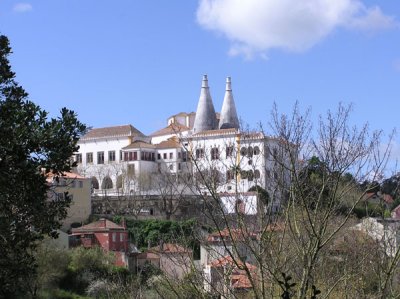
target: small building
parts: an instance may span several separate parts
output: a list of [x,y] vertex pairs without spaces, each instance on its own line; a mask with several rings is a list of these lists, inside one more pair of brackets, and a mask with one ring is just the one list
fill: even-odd
[[142,253],[137,256],[137,271],[140,272],[144,267],[147,262],[158,268],[165,274],[170,277],[176,279],[181,279],[187,274],[191,271],[192,259],[192,250],[181,246],[177,244],[167,243],[162,243],[155,247],[150,248],[146,252]]
[[50,185],[50,189],[48,195],[49,200],[57,200],[64,199],[66,195],[71,196],[71,204],[67,211],[67,217],[62,222],[62,230],[65,231],[69,230],[72,223],[82,223],[87,219],[91,213],[91,182],[89,178],[86,178],[75,173],[65,172],[61,174],[63,175],[57,176],[51,173],[47,174],[47,181]]
[[[207,292],[214,293],[221,295],[224,297],[230,298],[232,295],[236,298],[241,298],[240,294],[246,293],[255,287],[254,285],[257,281],[257,267],[248,263],[244,263],[239,260],[234,260],[231,256],[227,255],[213,261],[204,268],[204,288]],[[251,279],[253,283],[252,285]]]
[[114,252],[116,256],[116,266],[129,267],[129,257],[131,252],[128,239],[128,231],[124,222],[123,225],[119,225],[109,220],[103,218],[99,220],[78,228],[73,228],[70,237],[70,247],[82,246],[86,248],[91,248],[97,246],[99,246],[107,252]]

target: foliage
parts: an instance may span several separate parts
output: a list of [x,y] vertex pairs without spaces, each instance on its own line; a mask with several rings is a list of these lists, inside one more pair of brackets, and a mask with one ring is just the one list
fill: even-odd
[[74,152],[78,150],[77,140],[86,127],[78,121],[74,112],[65,108],[61,109],[61,115],[57,118],[48,119],[48,113],[27,99],[28,95],[25,91],[15,80],[15,75],[12,71],[8,59],[11,49],[7,37],[0,35],[0,236],[0,283],[2,287],[0,291],[0,296],[8,297],[24,288],[23,279],[35,273],[35,262],[33,252],[36,246],[36,241],[45,234],[56,236],[55,229],[60,228],[60,220],[66,217],[66,209],[70,203],[70,199],[67,195],[63,200],[48,200],[50,187],[46,182],[45,172],[51,172],[57,177],[60,173],[71,170],[70,158]]
[[263,203],[264,205],[268,205],[269,201],[270,201],[270,197],[268,191],[265,190],[265,189],[258,185],[256,185],[252,187],[247,191],[252,192],[257,192],[258,195],[260,199]]
[[146,248],[150,243],[150,246],[158,245],[161,240],[165,242],[172,242],[185,243],[181,245],[187,245],[193,248],[197,243],[195,237],[196,221],[193,219],[181,221],[149,219],[151,220],[127,220],[126,223],[133,241],[139,248]]

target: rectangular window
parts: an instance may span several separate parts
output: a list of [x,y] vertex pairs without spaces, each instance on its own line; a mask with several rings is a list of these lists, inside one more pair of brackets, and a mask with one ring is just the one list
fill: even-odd
[[180,153],[182,152],[178,152],[178,159],[181,159],[182,154]]
[[173,159],[173,154],[172,151],[169,155],[169,159]]
[[124,237],[123,233],[120,233],[120,242],[123,242],[124,241]]
[[109,162],[115,162],[116,159],[115,155],[115,151],[109,151],[108,154],[108,158]]
[[129,153],[128,152],[124,152],[124,161],[128,161],[129,159]]
[[211,160],[218,160],[219,158],[219,153],[218,148],[212,148],[211,151]]
[[151,153],[151,161],[155,161],[155,153]]
[[181,163],[178,163],[178,170],[181,170]]
[[161,158],[161,154],[158,153],[157,155],[157,159],[160,160]]
[[93,163],[93,153],[89,152],[91,153],[87,153],[86,156],[86,163]]
[[163,155],[163,159],[167,159],[167,153],[164,153]]
[[97,152],[97,164],[104,164],[104,152]]
[[116,242],[116,233],[112,233],[112,241],[115,242]]
[[137,156],[137,152],[133,152],[133,160],[137,160],[138,159]]
[[133,152],[129,152],[129,156],[128,160],[131,161],[133,160]]
[[228,146],[226,149],[226,157],[231,157],[233,154],[233,150],[234,150],[233,146]]
[[82,162],[82,154],[76,154],[75,156],[75,160],[77,164],[81,164]]
[[118,153],[120,153],[119,157],[119,161],[122,161],[122,150],[120,150],[120,152]]

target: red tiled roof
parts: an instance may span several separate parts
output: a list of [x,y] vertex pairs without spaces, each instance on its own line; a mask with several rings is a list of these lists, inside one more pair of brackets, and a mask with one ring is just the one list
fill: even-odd
[[140,136],[144,136],[144,134],[131,125],[120,125],[122,126],[117,126],[100,128],[96,128],[91,130],[82,137],[81,140],[87,140],[103,138],[108,137],[121,137]]
[[383,199],[386,203],[391,204],[394,202],[393,197],[389,194],[383,194]]
[[150,134],[150,136],[154,137],[159,136],[175,134],[179,134],[181,132],[188,131],[190,128],[186,126],[179,123],[173,123],[169,125],[168,126]]
[[[220,258],[213,261],[209,264],[212,267],[222,267],[228,265],[230,265],[234,267],[238,270],[244,270],[242,269],[238,269],[237,266],[238,264],[240,268],[241,267],[244,267],[244,263],[239,260],[239,259],[234,261],[232,257],[228,255]],[[248,263],[245,263],[246,267],[251,271],[253,271],[257,269],[256,266],[253,265]]]
[[133,142],[129,145],[122,148],[122,150],[132,149],[143,148],[155,148],[155,145],[141,141],[137,141]]
[[125,230],[127,229],[109,220],[103,218],[95,222],[90,223],[81,227],[72,229],[72,233],[84,232],[89,231],[87,232],[96,231],[107,231],[111,229],[112,230]]
[[164,243],[161,250],[160,246],[161,247],[160,245],[153,247],[148,250],[148,252],[161,253],[191,253],[191,250],[183,247],[177,244],[168,243]]
[[156,145],[156,147],[160,149],[177,148],[181,148],[181,144],[175,139],[177,138],[171,138],[165,141],[162,141],[162,142]]

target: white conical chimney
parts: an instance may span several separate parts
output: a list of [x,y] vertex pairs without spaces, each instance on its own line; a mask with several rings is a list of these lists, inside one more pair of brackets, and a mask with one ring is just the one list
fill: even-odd
[[193,132],[196,133],[208,130],[213,130],[217,128],[217,123],[215,111],[209,89],[207,75],[204,75],[203,77],[201,90],[197,108],[193,129]]
[[227,76],[226,83],[226,90],[222,107],[221,112],[219,126],[220,129],[233,128],[239,129],[239,122],[233,97],[231,85],[231,78]]

